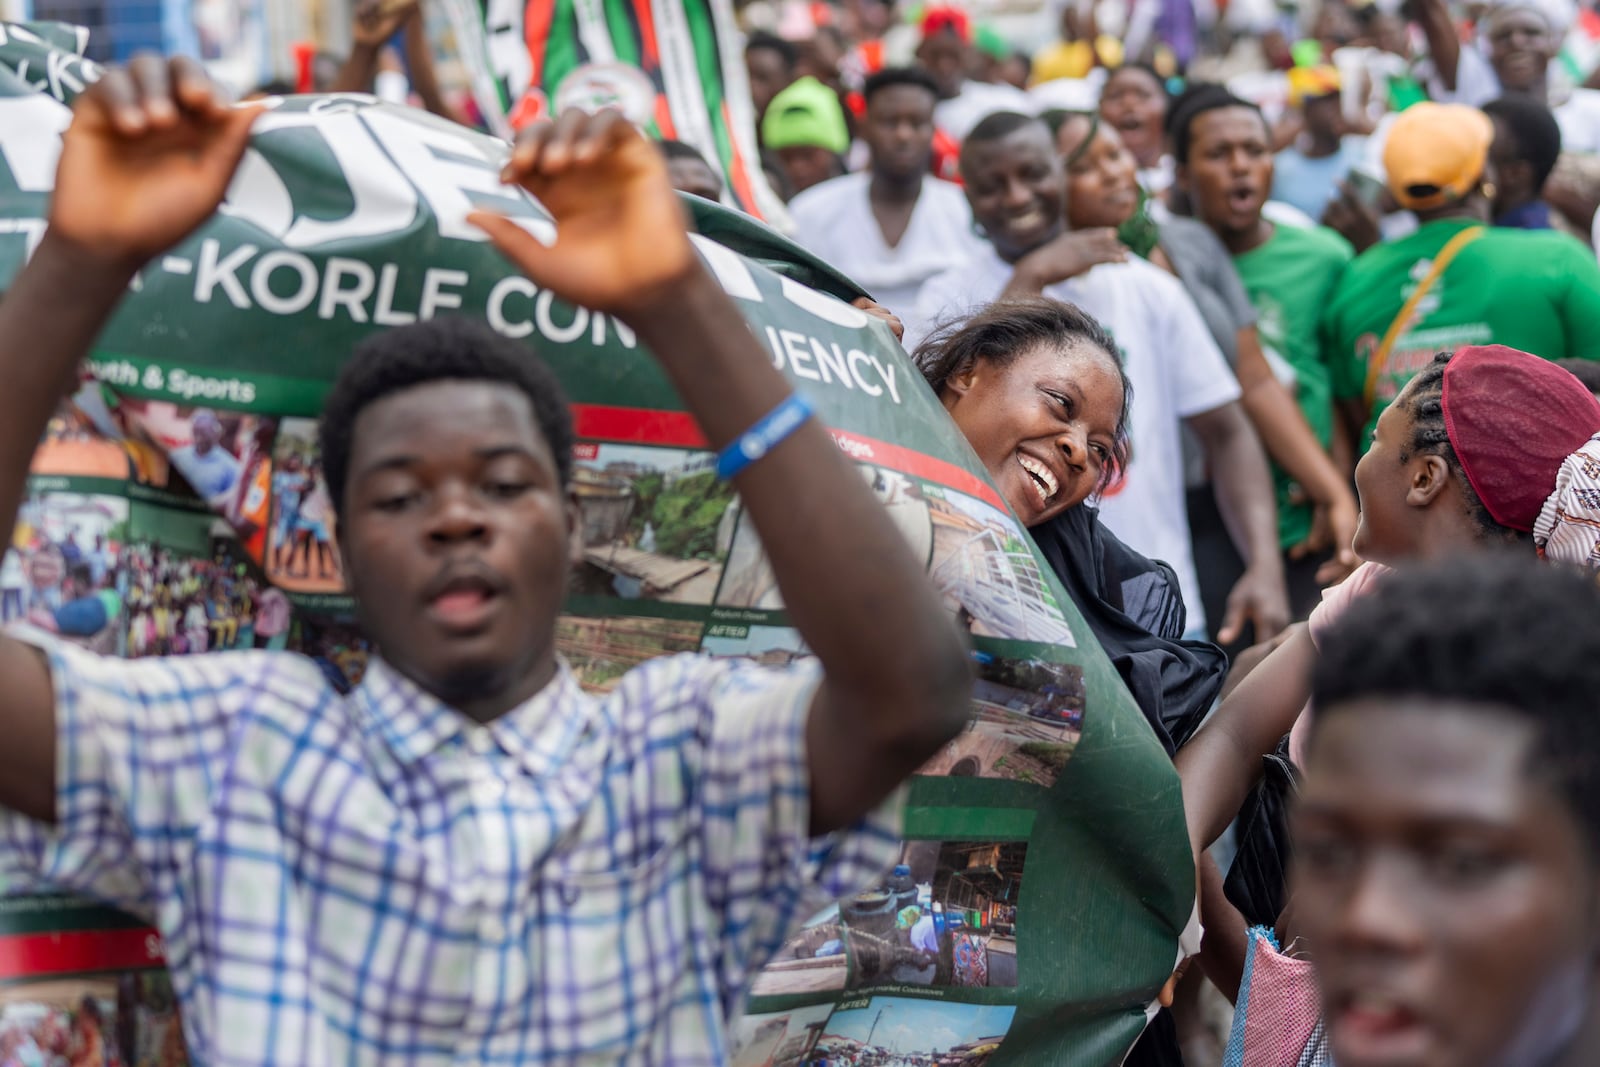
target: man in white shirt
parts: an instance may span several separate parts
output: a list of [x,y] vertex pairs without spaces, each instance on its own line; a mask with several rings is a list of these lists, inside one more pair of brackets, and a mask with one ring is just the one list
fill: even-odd
[[929,172],[934,134],[933,111],[939,95],[931,77],[920,69],[890,68],[868,77],[863,92],[866,109],[859,133],[870,150],[869,170],[830,180],[798,194],[788,207],[801,243],[867,289],[877,302],[904,319],[915,309],[918,291],[927,279],[966,260],[978,244],[966,199],[956,185],[934,178]]
[[1576,11],[1563,0],[1497,0],[1481,20],[1477,46],[1460,43],[1444,0],[1415,0],[1417,17],[1427,36],[1435,74],[1428,85],[1432,99],[1479,107],[1508,93],[1526,94],[1549,105],[1560,127],[1563,151],[1588,154],[1600,153],[1600,91],[1553,83],[1551,66]]
[[919,295],[917,314],[907,326],[907,345],[916,344],[937,325],[953,322],[997,298],[1040,294],[1077,305],[1100,321],[1115,338],[1133,387],[1130,427],[1132,454],[1123,481],[1102,497],[1101,516],[1109,528],[1137,551],[1170,564],[1178,575],[1188,613],[1188,632],[1204,636],[1205,626],[1186,513],[1179,420],[1196,433],[1214,478],[1219,503],[1247,567],[1230,594],[1222,640],[1231,644],[1247,618],[1254,623],[1258,640],[1281,630],[1288,617],[1272,483],[1263,451],[1239,404],[1240,389],[1187,292],[1174,276],[1126,252],[1111,230],[1065,231],[1063,172],[1046,125],[1020,114],[1001,113],[984,120],[970,133],[962,148],[961,171],[972,213],[990,240],[969,261],[930,280]]
[[200,496],[207,501],[217,500],[225,495],[236,483],[240,468],[239,462],[221,443],[223,429],[217,416],[211,410],[202,408],[195,412],[191,425],[192,443],[173,452],[173,461]]

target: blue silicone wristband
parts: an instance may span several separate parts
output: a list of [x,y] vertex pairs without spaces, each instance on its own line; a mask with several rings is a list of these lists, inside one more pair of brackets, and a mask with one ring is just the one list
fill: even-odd
[[762,458],[809,419],[814,413],[811,404],[800,394],[790,394],[786,399],[721,451],[718,456],[717,475],[722,480],[730,480],[748,466]]

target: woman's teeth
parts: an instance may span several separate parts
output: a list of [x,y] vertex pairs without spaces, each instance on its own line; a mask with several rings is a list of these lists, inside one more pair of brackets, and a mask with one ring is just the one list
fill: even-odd
[[1051,471],[1043,464],[1029,456],[1018,454],[1018,461],[1026,473],[1033,479],[1040,489],[1046,501],[1053,497],[1059,489],[1059,483]]

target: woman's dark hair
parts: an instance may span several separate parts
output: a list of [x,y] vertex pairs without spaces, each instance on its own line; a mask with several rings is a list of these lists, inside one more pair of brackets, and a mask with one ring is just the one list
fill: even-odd
[[1099,131],[1102,119],[1098,111],[1063,109],[1057,108],[1042,112],[1039,117],[1050,130],[1053,144],[1059,144],[1060,131],[1070,122],[1080,120],[1087,122],[1089,127],[1086,136],[1077,148],[1063,159],[1063,165],[1069,169],[1089,151]]
[[1595,714],[1595,693],[1600,690],[1600,591],[1592,571],[1542,562],[1520,553],[1491,552],[1404,568],[1376,583],[1371,594],[1358,598],[1319,641],[1319,655],[1313,674],[1314,732],[1332,716],[1363,701],[1420,698],[1430,704],[1468,704],[1526,722],[1534,734],[1528,774],[1552,786],[1569,803],[1595,854],[1600,856],[1600,715]]
[[1067,346],[1081,343],[1103,351],[1115,367],[1122,387],[1123,399],[1109,460],[1103,468],[1095,493],[1100,494],[1118,482],[1129,458],[1128,420],[1132,401],[1132,387],[1112,336],[1097,320],[1073,304],[1042,297],[997,301],[969,318],[942,325],[918,345],[911,358],[937,395],[942,394],[949,381],[982,359],[1001,367],[1040,345]]
[[1532,548],[1532,534],[1504,526],[1495,521],[1471,484],[1450,440],[1445,423],[1442,397],[1445,368],[1454,354],[1443,350],[1407,385],[1400,398],[1404,400],[1406,413],[1413,419],[1411,438],[1401,449],[1400,463],[1408,462],[1413,455],[1436,455],[1444,460],[1460,489],[1467,506],[1469,515],[1483,540],[1508,545],[1525,544]]

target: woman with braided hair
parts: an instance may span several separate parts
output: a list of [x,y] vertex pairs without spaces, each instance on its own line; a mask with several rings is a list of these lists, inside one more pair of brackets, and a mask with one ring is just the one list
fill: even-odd
[[[1305,627],[1299,627],[1226,697],[1212,719],[1177,756],[1193,846],[1199,856],[1235,818],[1261,770],[1263,757],[1278,751],[1294,767],[1303,765],[1310,681],[1320,638],[1352,604],[1384,580],[1394,565],[1499,548],[1576,564],[1600,564],[1600,403],[1572,373],[1530,354],[1498,345],[1441,353],[1410,382],[1378,421],[1372,445],[1355,472],[1362,513],[1353,548],[1364,562],[1346,582],[1329,590]],[[1271,923],[1278,915],[1255,914],[1250,921]]]

